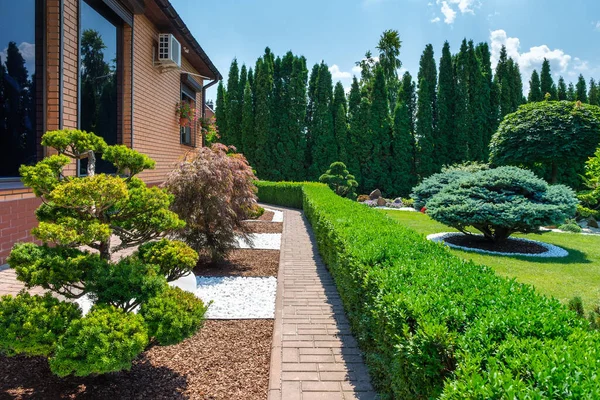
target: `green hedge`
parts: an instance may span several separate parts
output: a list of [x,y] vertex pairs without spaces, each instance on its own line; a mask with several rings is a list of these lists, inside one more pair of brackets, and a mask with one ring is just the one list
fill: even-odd
[[303,202],[302,187],[304,183],[294,182],[279,182],[258,181],[254,182],[258,189],[258,193],[257,194],[261,202],[275,205],[279,205],[288,207],[302,209]]
[[[314,230],[319,250],[335,281],[353,330],[365,355],[373,383],[383,398],[406,399],[441,398],[445,399],[556,398],[600,398],[600,388],[596,381],[600,368],[600,334],[588,329],[587,323],[555,300],[540,295],[530,286],[497,276],[491,269],[454,256],[442,246],[428,241],[421,235],[388,218],[382,213],[336,195],[327,188],[317,184],[305,184],[302,188],[304,210]],[[278,197],[269,193],[271,203]]]

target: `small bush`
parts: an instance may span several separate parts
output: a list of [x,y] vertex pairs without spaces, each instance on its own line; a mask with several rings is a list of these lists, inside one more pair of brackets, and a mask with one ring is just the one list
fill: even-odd
[[257,181],[255,183],[258,189],[257,195],[261,202],[271,204],[300,209],[303,204],[302,183],[292,182],[279,182]]
[[427,202],[427,214],[437,221],[463,232],[470,226],[482,232],[485,238],[496,242],[504,240],[516,232],[529,233],[538,232],[540,226],[559,225],[575,214],[577,200],[573,191],[562,185],[549,185],[529,171],[515,167],[501,167],[494,169],[480,171],[461,178],[445,186]]
[[160,275],[165,276],[168,281],[173,281],[189,274],[196,265],[198,261],[198,253],[182,242],[163,239],[159,241],[147,243],[140,246],[137,254],[142,262],[159,266],[159,271]]
[[247,211],[248,218],[251,219],[257,219],[261,217],[264,214],[265,210],[265,209],[257,204],[257,205]]
[[140,313],[144,318],[148,328],[149,335],[153,338],[161,345],[168,345],[175,344],[191,336],[201,328],[207,308],[200,299],[192,293],[184,291],[176,287],[172,287],[167,289],[159,295],[141,306]]
[[584,310],[582,298],[577,296],[568,301],[567,307],[568,309],[577,313],[580,317],[584,317]]
[[596,219],[600,219],[600,148],[598,148],[593,157],[590,157],[586,163],[585,169],[584,184],[588,190],[583,191],[578,194],[578,197],[581,203],[578,207],[578,216],[581,218],[587,218],[592,217]]
[[562,231],[574,233],[580,233],[582,232],[582,228],[578,225],[575,219],[567,219],[564,224],[561,225],[557,228]]
[[53,352],[57,340],[67,329],[71,322],[81,317],[81,311],[75,303],[62,302],[52,296],[48,293],[43,296],[36,295],[32,296],[26,292],[22,292],[14,297],[9,295],[3,296],[0,301],[0,352],[9,355],[23,354],[29,356],[47,356]]
[[320,176],[319,181],[326,184],[337,194],[342,197],[346,197],[352,199],[356,198],[355,190],[358,184],[354,176],[350,174],[345,164],[341,162],[333,162],[325,173]]
[[148,334],[142,317],[113,307],[100,305],[94,306],[86,316],[78,320],[73,321],[65,333],[58,341],[54,355],[50,360],[50,367],[53,373],[61,377],[69,375],[82,376],[93,374],[101,374],[130,369],[132,362],[144,349],[148,343]]
[[253,183],[256,179],[245,157],[240,154],[227,154],[232,148],[219,144],[213,144],[210,148],[202,147],[196,153],[192,154],[168,175],[165,185],[175,197],[172,208],[186,223],[185,227],[179,231],[179,236],[198,253],[208,255],[213,259],[223,258],[227,252],[236,246],[236,231],[247,237],[248,229],[242,222],[248,218],[248,211],[256,205],[256,189]]

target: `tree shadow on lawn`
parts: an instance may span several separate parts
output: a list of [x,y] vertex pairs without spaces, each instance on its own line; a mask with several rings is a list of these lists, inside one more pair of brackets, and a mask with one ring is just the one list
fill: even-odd
[[131,371],[125,371],[92,377],[74,377],[60,378],[52,374],[49,368],[47,359],[43,357],[26,357],[22,356],[10,357],[0,355],[0,399],[61,399],[65,398],[90,399],[188,399],[184,393],[188,385],[186,377],[167,367],[152,365],[146,356],[142,355],[134,364]]

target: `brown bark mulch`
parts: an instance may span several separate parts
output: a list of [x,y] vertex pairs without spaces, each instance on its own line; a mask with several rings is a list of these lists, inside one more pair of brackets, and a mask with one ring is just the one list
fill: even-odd
[[263,214],[258,218],[256,219],[259,221],[272,221],[272,220],[274,216],[274,212],[272,211],[265,210]]
[[102,376],[81,378],[71,377],[61,379],[51,374],[46,359],[39,357],[0,357],[0,399],[149,399],[201,399],[205,400],[244,399],[267,399],[271,342],[273,327],[273,320],[208,320],[198,334],[177,345],[164,347],[155,347],[145,352],[134,364],[131,370]]
[[547,248],[535,243],[516,240],[510,238],[500,243],[495,243],[485,239],[481,236],[457,235],[455,236],[450,236],[444,239],[445,242],[456,245],[466,247],[489,251],[493,251],[503,253],[514,253],[537,254],[543,253],[547,251]]
[[233,249],[224,260],[215,262],[200,262],[193,272],[197,276],[258,276],[262,277],[269,276],[277,276],[279,266],[280,250],[247,249]]
[[255,233],[282,233],[283,229],[283,222],[255,221],[251,222],[243,222],[244,226],[249,229],[250,232]]

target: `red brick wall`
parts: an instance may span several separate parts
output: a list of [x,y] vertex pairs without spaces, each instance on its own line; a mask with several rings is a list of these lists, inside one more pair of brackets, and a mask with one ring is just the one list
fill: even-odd
[[5,199],[14,196],[15,200],[4,201],[0,203],[0,265],[4,263],[14,243],[33,241],[30,231],[37,223],[34,213],[35,209],[42,203],[38,198],[22,198],[23,194],[4,195]]

